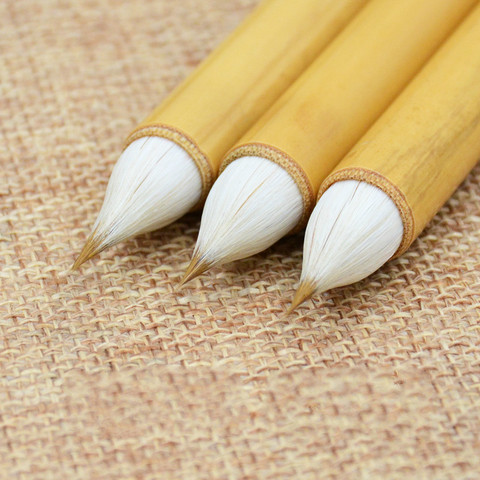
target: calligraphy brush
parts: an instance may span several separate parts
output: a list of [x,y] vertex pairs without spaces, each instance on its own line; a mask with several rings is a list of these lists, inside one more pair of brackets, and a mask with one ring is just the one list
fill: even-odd
[[350,284],[368,276],[391,258],[403,254],[427,224],[472,169],[480,157],[480,57],[477,52],[480,41],[480,5],[471,14],[376,123],[326,179],[319,192],[320,197],[308,224],[305,237],[304,256],[301,280],[290,310],[312,296],[335,287]]

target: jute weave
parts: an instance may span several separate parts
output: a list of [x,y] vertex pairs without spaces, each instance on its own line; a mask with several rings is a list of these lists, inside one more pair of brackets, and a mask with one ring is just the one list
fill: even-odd
[[480,214],[480,167],[475,170],[407,253],[357,285],[335,290],[306,304],[293,317],[282,316],[301,272],[302,235],[291,236],[261,255],[210,272],[178,291],[174,290],[187,264],[198,232],[199,214],[192,214],[161,231],[134,239],[105,252],[75,273],[69,271],[101,204],[108,176],[128,133],[254,6],[255,0],[116,1],[5,0],[0,3],[0,155],[4,179],[1,184],[0,272],[0,478],[5,479],[332,479],[480,479]]

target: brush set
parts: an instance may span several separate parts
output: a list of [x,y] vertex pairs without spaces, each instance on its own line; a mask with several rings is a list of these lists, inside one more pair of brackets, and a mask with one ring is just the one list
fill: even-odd
[[197,242],[182,284],[216,266],[260,253],[284,236],[306,227],[302,273],[290,311],[315,294],[364,279],[392,258],[403,254],[475,165],[480,155],[480,8],[477,0],[335,0],[265,0],[187,79],[126,138],[125,147],[112,172],[101,209],[74,269],[109,247],[134,236],[166,226],[190,211],[204,208]]

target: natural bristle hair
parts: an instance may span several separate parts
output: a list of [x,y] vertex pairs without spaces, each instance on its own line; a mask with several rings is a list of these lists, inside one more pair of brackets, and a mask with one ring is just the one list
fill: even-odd
[[158,137],[143,137],[131,143],[124,151],[115,165],[110,178],[102,207],[85,246],[74,265],[75,269],[99,252],[128,238],[164,227],[184,215],[199,201],[202,191],[202,182],[200,173],[195,163],[183,149],[172,141]]
[[216,181],[206,201],[197,242],[195,248],[194,256],[201,257],[210,266],[222,264],[253,255],[266,249],[294,228],[300,220],[303,209],[303,199],[297,185],[288,172],[274,162],[261,157],[242,157],[231,163]]
[[178,286],[180,289],[184,284],[197,277],[206,271],[210,268],[210,264],[207,262],[200,256],[194,255],[183,277]]
[[[375,271],[391,258],[397,250],[403,238],[403,224],[397,207],[387,194],[378,188],[367,183],[353,180],[336,182],[322,195],[311,216],[305,233],[304,254],[300,286],[313,283],[315,292],[320,293],[336,287],[347,285],[363,279]],[[298,292],[299,300],[303,294]]]
[[78,270],[80,266],[90,259],[97,255],[101,251],[100,242],[93,234],[95,232],[92,232],[92,235],[90,235],[85,244],[79,255],[76,259],[70,270],[74,271]]
[[291,304],[286,313],[287,316],[291,313],[303,303],[312,297],[316,290],[315,282],[308,279],[304,279],[298,286],[295,294]]

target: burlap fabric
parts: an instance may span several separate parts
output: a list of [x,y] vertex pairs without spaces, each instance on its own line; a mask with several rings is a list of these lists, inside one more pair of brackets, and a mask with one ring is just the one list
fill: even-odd
[[265,253],[206,274],[177,293],[176,286],[188,262],[199,226],[199,214],[192,214],[160,232],[125,242],[86,264],[78,274],[68,271],[99,209],[110,172],[127,134],[252,8],[256,0],[139,0],[126,3],[115,0],[3,0],[0,5],[0,159],[5,178],[2,182],[0,329],[0,479],[53,479],[468,479],[480,478],[480,216],[480,167],[475,170],[409,251],[360,284],[330,292],[304,305],[295,316],[282,316],[300,274],[302,236],[289,237]]

